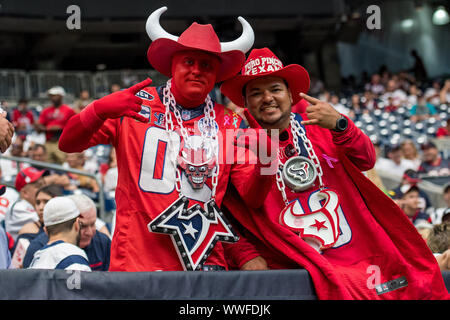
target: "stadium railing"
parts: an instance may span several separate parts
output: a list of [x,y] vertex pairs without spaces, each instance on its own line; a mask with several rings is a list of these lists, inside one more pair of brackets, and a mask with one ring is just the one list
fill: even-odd
[[[44,162],[34,160],[26,158],[10,156],[0,155],[0,159],[3,159],[13,161],[17,163],[18,173],[20,168],[19,163],[26,163],[32,166],[36,166],[42,168],[50,169],[61,172],[67,172],[89,177],[93,178],[97,183],[100,189],[98,197],[97,205],[98,209],[98,215],[103,221],[106,217],[105,204],[105,195],[103,191],[103,185],[96,175],[87,172],[61,166],[61,165]],[[11,181],[2,179],[1,183],[9,187],[15,188],[14,181]]]
[[[236,271],[192,272],[177,271],[157,272],[109,272],[95,271],[91,272],[56,270],[17,269],[15,270],[0,270],[0,300],[30,299],[35,300],[85,300],[98,299],[129,300],[134,299],[161,300],[239,300],[242,304],[247,300],[316,300],[317,298],[312,280],[308,272],[304,269],[255,271]],[[447,290],[450,290],[450,270],[442,273]]]

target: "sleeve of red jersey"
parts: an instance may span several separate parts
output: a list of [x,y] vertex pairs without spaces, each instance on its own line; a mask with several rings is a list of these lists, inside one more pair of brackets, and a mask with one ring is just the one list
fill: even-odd
[[115,121],[119,119],[109,119],[104,121],[97,116],[93,108],[86,107],[82,112],[71,117],[64,128],[59,141],[59,149],[67,153],[80,152],[92,146],[100,144],[114,144],[115,136]]
[[341,147],[348,158],[354,163],[356,167],[362,171],[367,171],[374,167],[376,159],[375,150],[373,144],[367,135],[364,134],[353,122],[353,121],[344,115],[348,120],[348,126],[346,130],[342,132],[338,132],[330,130],[334,144]]
[[[258,160],[256,164],[247,163],[243,164],[234,164],[231,169],[231,181],[241,197],[243,199],[247,206],[254,208],[260,208],[263,204],[266,197],[275,181],[275,175],[271,174],[264,174],[269,171],[267,166],[262,164]],[[251,152],[247,150],[245,152]]]
[[244,237],[240,233],[239,235],[240,239],[235,243],[230,243],[222,242],[223,246],[226,260],[228,265],[230,269],[241,269],[242,266],[249,261],[261,255],[254,245]]

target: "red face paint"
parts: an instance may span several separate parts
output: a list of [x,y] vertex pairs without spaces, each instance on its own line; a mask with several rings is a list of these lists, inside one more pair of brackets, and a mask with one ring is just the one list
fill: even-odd
[[220,66],[220,62],[219,58],[209,53],[196,50],[191,51],[184,51],[174,54],[172,61],[172,91],[177,103],[184,107],[197,107],[203,103],[207,95],[214,87],[218,70]]

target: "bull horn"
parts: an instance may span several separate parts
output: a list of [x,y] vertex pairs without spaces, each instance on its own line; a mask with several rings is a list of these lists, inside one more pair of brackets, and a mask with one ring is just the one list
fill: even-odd
[[242,26],[243,30],[241,36],[237,39],[233,41],[227,42],[221,42],[221,52],[226,52],[234,50],[238,50],[243,52],[244,54],[248,52],[253,45],[254,41],[254,33],[252,28],[250,25],[243,17],[239,16],[238,19]]
[[149,37],[152,41],[154,41],[161,38],[169,39],[174,41],[178,41],[178,37],[171,34],[167,32],[161,27],[160,22],[160,17],[167,9],[166,5],[156,10],[152,13],[150,15],[147,20],[146,25],[146,30]]

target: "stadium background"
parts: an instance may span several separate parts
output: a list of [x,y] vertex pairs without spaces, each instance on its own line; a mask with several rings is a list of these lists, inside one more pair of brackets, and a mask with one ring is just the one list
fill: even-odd
[[[0,0],[0,101],[12,111],[20,98],[28,98],[30,107],[37,116],[49,103],[46,91],[53,86],[63,86],[67,93],[63,101],[69,105],[77,99],[81,90],[88,89],[93,99],[109,94],[110,86],[115,83],[125,87],[150,76],[156,85],[162,83],[167,79],[156,73],[145,58],[150,41],[145,31],[145,20],[152,11],[162,6],[169,7],[160,22],[168,32],[178,35],[194,21],[201,23],[211,23],[222,42],[234,39],[242,30],[236,18],[239,14],[247,19],[255,31],[255,47],[268,46],[285,64],[296,63],[303,65],[314,78],[322,81],[326,89],[339,94],[341,103],[348,104],[353,93],[362,93],[365,78],[384,67],[393,73],[411,69],[414,61],[409,52],[415,48],[423,60],[428,72],[427,86],[431,86],[433,80],[443,81],[450,78],[450,24],[434,25],[432,19],[433,14],[440,5],[450,11],[449,1],[427,0],[370,1],[328,0],[315,1],[263,0],[228,1],[224,0],[204,1],[200,0],[135,1],[52,1]],[[439,119],[416,124],[408,123],[408,105],[391,114],[379,110],[355,121],[373,140],[381,143],[382,147],[388,147],[410,137],[419,144],[428,140],[436,141],[442,155],[448,159],[450,152],[449,139],[434,139],[437,128],[444,126],[449,113],[447,104],[437,105]],[[438,179],[424,177],[422,185],[435,206],[442,206],[442,186],[449,181],[448,177]],[[81,10],[81,29],[68,30],[66,22],[71,13],[66,11],[70,5],[77,5]],[[369,5],[379,5],[381,14],[381,28],[370,30],[367,26],[367,19],[372,15],[366,11]],[[90,149],[89,155],[101,164],[108,160],[108,145]],[[381,177],[388,189],[398,185],[400,178],[386,175]],[[101,217],[110,222],[110,211],[114,205],[101,203]],[[2,182],[10,185],[15,177],[3,178]],[[216,89],[216,99],[223,101],[220,92]]]

